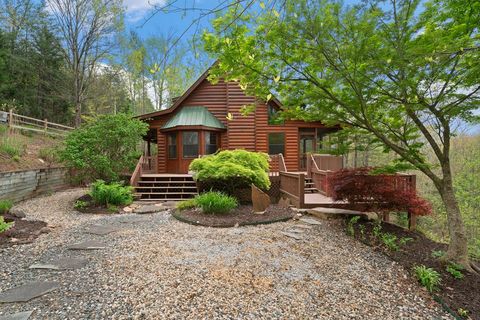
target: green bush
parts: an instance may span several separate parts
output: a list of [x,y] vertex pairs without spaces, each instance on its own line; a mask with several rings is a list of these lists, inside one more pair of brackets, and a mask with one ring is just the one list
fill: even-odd
[[451,262],[447,265],[446,270],[446,271],[450,273],[455,279],[462,279],[464,276],[462,272],[464,269],[463,265],[457,263]]
[[65,140],[65,148],[60,153],[61,160],[65,161],[68,166],[77,170],[78,174],[85,180],[92,181],[96,179],[102,179],[108,181],[116,181],[124,170],[132,170],[141,154],[137,150],[137,146],[149,128],[147,124],[126,114],[117,114],[115,115],[104,115],[69,133]]
[[236,199],[221,192],[211,191],[196,196],[195,201],[196,205],[200,207],[204,213],[211,214],[224,214],[229,212],[238,206],[238,203]]
[[9,200],[0,200],[0,214],[5,214],[10,210],[13,205],[13,202]]
[[396,241],[397,241],[397,236],[393,234],[387,232],[381,234],[380,238],[384,244],[389,250],[394,251],[398,251],[399,249],[399,247]]
[[441,279],[440,274],[436,271],[434,269],[425,267],[424,265],[419,265],[421,266],[416,266],[413,268],[415,275],[422,286],[424,286],[429,292],[433,292],[437,288],[440,283]]
[[74,208],[77,209],[83,209],[87,207],[88,205],[88,203],[84,201],[80,200],[77,200],[74,204]]
[[132,195],[133,188],[129,186],[124,186],[119,183],[115,183],[107,184],[102,180],[98,180],[91,185],[90,194],[96,204],[103,205],[107,207],[111,205],[117,206],[118,205],[126,205],[130,204],[133,200],[133,193]]
[[190,170],[195,172],[194,176],[196,180],[202,183],[204,189],[223,191],[231,195],[233,194],[235,189],[250,187],[252,183],[261,189],[266,190],[270,189],[270,182],[268,174],[269,166],[267,154],[263,153],[250,152],[245,150],[225,150],[218,153],[193,160],[190,166]]
[[11,157],[11,158],[20,157],[23,152],[23,145],[11,139],[5,138],[0,143],[0,153],[6,154],[7,155]]
[[2,233],[6,231],[12,227],[13,227],[14,223],[15,222],[5,222],[3,216],[0,216],[0,233]]
[[196,200],[194,199],[189,199],[177,203],[176,208],[181,211],[193,208],[197,206]]

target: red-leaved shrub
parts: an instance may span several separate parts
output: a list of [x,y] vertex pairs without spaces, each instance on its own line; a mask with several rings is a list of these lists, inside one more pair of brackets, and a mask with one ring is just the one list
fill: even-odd
[[345,169],[338,171],[329,177],[329,182],[333,199],[337,201],[347,201],[352,204],[360,204],[367,210],[386,213],[393,211],[407,211],[416,215],[426,215],[431,214],[432,208],[430,203],[417,195],[416,190],[410,186],[406,176],[398,175],[382,174],[374,175],[370,173],[374,168],[368,167],[363,167],[354,169]]

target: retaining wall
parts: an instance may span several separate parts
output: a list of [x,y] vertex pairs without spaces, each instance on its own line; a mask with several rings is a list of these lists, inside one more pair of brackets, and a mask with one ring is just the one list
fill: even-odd
[[68,169],[64,167],[56,167],[52,168],[48,168],[20,171],[0,172],[0,200],[7,199],[16,202],[28,199],[35,196],[52,192],[69,186],[69,178]]

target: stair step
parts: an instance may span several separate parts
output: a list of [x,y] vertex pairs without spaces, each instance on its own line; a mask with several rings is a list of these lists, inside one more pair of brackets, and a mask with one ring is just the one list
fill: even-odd
[[195,186],[136,186],[135,189],[192,189],[196,190],[198,188]]
[[140,184],[160,184],[158,185],[165,184],[183,184],[196,185],[196,182],[192,180],[190,181],[145,181],[141,180],[137,183]]

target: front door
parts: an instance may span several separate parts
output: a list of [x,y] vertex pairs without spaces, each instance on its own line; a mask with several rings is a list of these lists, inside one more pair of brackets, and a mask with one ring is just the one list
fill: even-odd
[[313,153],[315,150],[315,135],[313,132],[312,134],[308,133],[302,133],[300,134],[299,149],[299,168],[302,172],[303,171],[307,169],[307,156],[309,153]]

